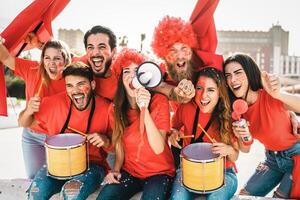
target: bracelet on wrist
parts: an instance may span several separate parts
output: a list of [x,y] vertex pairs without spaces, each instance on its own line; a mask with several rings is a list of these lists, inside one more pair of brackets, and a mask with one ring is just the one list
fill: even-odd
[[251,135],[250,135],[245,138],[241,138],[243,144],[247,146],[252,145],[254,141]]

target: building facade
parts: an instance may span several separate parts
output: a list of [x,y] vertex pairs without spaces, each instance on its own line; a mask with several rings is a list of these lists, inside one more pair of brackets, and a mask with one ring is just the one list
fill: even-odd
[[75,29],[59,29],[58,32],[58,39],[63,41],[68,44],[69,47],[72,53],[74,53],[78,55],[81,55],[85,53],[84,43],[83,41],[84,33],[79,29],[73,30]]
[[252,57],[256,62],[260,68],[269,72],[278,74],[282,76],[293,78],[300,78],[300,57],[296,56],[289,56],[288,51],[289,36],[289,32],[282,29],[281,25],[273,25],[267,32],[263,31],[218,31],[218,45],[217,52],[223,55],[225,58],[237,52],[246,54]]

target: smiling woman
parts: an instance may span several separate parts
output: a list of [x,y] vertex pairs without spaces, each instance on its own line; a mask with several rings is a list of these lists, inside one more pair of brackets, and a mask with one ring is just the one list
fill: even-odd
[[[70,63],[70,56],[68,48],[63,42],[56,40],[49,40],[44,46],[42,50],[40,64],[37,62],[13,57],[8,51],[4,45],[0,43],[0,61],[12,70],[13,70],[15,75],[20,77],[25,81],[26,89],[26,95],[27,107],[31,107],[35,113],[38,111],[41,98],[55,94],[65,90],[64,81],[62,78],[62,68]],[[46,163],[45,162],[44,141],[46,136],[42,133],[45,133],[45,129],[38,125],[36,125],[29,128],[24,128],[22,140],[23,154],[26,171],[29,178],[33,178],[39,167]]]

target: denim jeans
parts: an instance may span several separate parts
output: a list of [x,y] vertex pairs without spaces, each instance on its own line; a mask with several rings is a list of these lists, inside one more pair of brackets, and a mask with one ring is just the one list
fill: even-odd
[[[212,199],[218,200],[222,199],[223,200],[228,200],[232,198],[237,189],[237,178],[235,173],[233,169],[232,168],[228,168],[225,172],[225,183],[223,187],[211,193],[207,194],[205,194],[206,199],[209,200],[214,200]],[[194,193],[188,190],[183,186],[182,185],[182,177],[181,168],[176,171],[176,177],[174,181],[170,200],[189,200],[194,199],[202,195],[203,194],[200,194]]]
[[44,142],[46,138],[46,134],[37,133],[27,128],[23,128],[22,137],[22,144],[23,156],[25,168],[26,173],[28,178],[33,179],[36,174],[43,165],[45,165],[45,151]]
[[45,165],[39,170],[34,179],[28,190],[28,199],[39,200],[48,200],[52,195],[56,193],[61,192],[60,196],[64,198],[60,199],[69,200],[69,199],[76,200],[84,200],[99,187],[105,175],[105,171],[103,167],[95,164],[90,163],[89,169],[85,173],[81,175],[76,176],[71,179],[67,180],[61,180],[55,179],[47,175],[47,169]]
[[168,199],[169,193],[171,189],[173,178],[167,175],[155,175],[143,180],[135,177],[124,171],[121,171],[121,177],[120,184],[113,184],[105,185],[98,196],[96,200],[127,200],[137,193],[143,190],[142,200],[152,200],[157,199],[161,200]]
[[291,174],[293,169],[293,163],[292,156],[296,155],[300,155],[300,141],[299,141],[287,150],[277,152],[266,150],[265,154],[266,158],[264,162],[259,164],[254,174],[250,178],[247,182],[244,188],[250,195],[259,196],[264,196],[266,195],[279,184],[277,191],[284,197],[288,199],[292,184]]

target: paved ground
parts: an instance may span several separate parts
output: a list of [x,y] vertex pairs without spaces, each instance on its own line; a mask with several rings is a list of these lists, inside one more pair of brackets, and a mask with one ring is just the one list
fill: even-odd
[[[22,129],[17,127],[17,120],[18,113],[22,110],[22,106],[18,106],[13,109],[11,107],[9,110],[9,117],[0,117],[0,159],[0,179],[5,179],[26,178],[23,161],[21,143],[21,133]],[[246,154],[241,153],[239,158],[237,162],[238,172],[238,188],[242,187],[252,173],[256,166],[264,157],[264,153],[263,146],[257,142],[255,142],[250,153]]]

